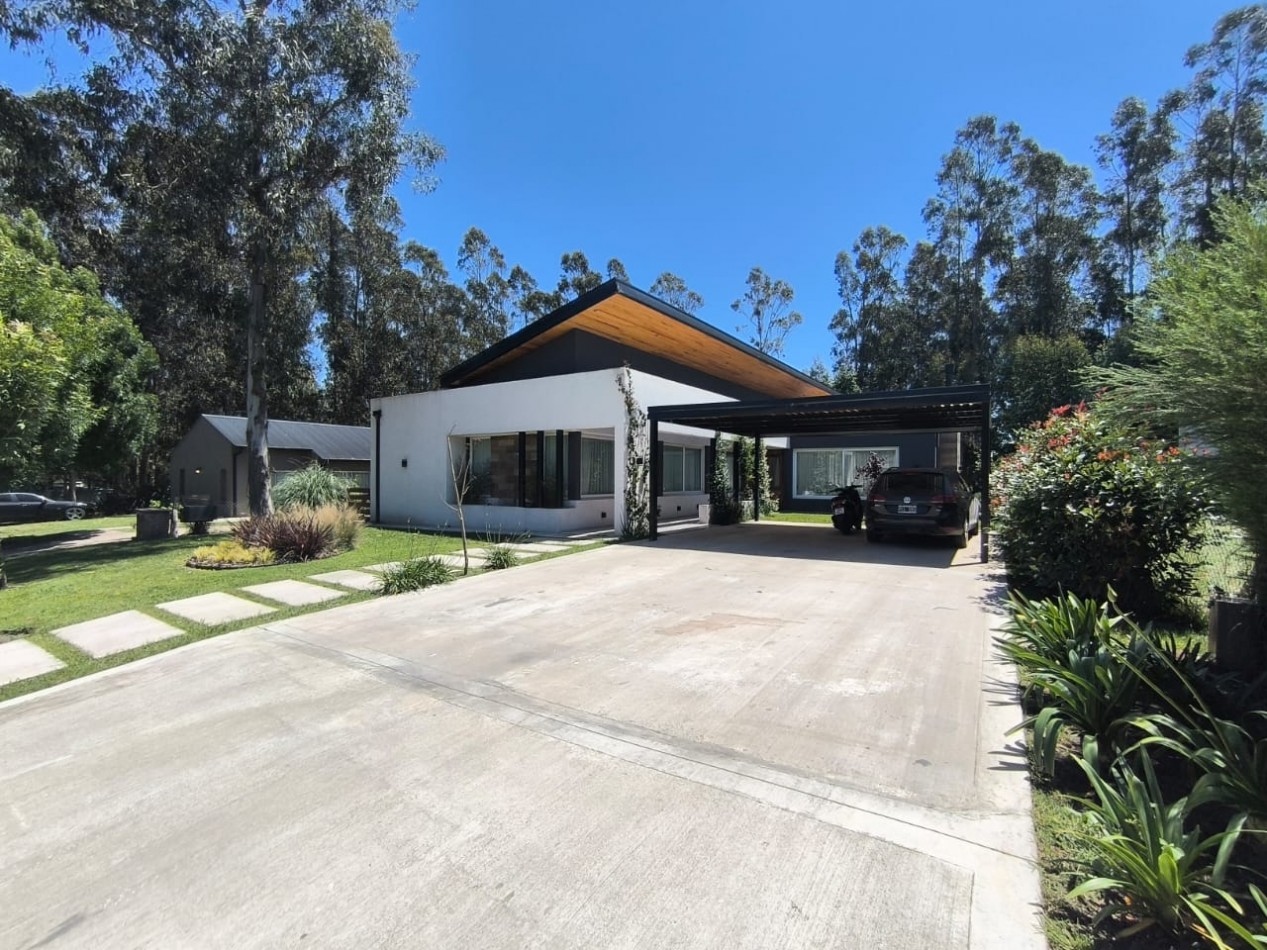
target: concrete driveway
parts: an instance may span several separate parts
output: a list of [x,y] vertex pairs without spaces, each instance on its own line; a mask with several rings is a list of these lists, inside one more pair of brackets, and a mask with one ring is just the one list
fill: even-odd
[[916,542],[874,546],[824,527],[764,524],[666,534],[658,544],[621,545],[464,580],[448,587],[321,612],[223,636],[0,706],[0,907],[0,947],[220,947],[1041,948],[1035,913],[1038,894],[1023,756],[1003,733],[1021,717],[990,653],[989,583],[969,552]]

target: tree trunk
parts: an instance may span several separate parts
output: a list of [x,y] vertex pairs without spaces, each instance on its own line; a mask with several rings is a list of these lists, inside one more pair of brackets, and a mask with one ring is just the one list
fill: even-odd
[[248,349],[246,387],[247,403],[247,465],[249,505],[251,514],[256,516],[269,515],[273,510],[269,473],[270,467],[267,437],[268,407],[265,367],[266,355],[267,316],[265,286],[265,256],[261,246],[254,254],[247,332]]

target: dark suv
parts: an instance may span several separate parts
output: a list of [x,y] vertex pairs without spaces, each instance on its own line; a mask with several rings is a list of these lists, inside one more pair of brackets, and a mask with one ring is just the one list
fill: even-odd
[[921,535],[954,537],[959,547],[966,547],[969,538],[977,533],[980,526],[980,499],[957,472],[930,468],[890,468],[883,472],[872,485],[866,503],[866,536],[869,541],[878,541],[888,535]]

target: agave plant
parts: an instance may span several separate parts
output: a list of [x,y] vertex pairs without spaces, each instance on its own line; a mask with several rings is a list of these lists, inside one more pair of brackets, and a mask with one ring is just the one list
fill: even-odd
[[1042,690],[1045,700],[1044,708],[1014,728],[1013,732],[1033,726],[1034,744],[1040,766],[1048,775],[1054,772],[1059,741],[1065,727],[1074,726],[1082,735],[1083,758],[1094,763],[1111,761],[1137,723],[1134,713],[1141,680],[1136,666],[1148,655],[1149,644],[1135,636],[1127,645],[1119,645],[1110,640],[1102,643],[1086,656],[1072,649],[1063,658],[1035,663],[1028,670],[1031,682]]
[[[1157,744],[1175,751],[1202,771],[1189,797],[1189,808],[1212,802],[1225,805],[1246,815],[1252,827],[1258,830],[1267,829],[1267,739],[1260,739],[1244,724],[1220,718],[1211,709],[1198,688],[1171,657],[1160,651],[1154,651],[1153,657],[1168,671],[1167,681],[1178,683],[1183,691],[1182,701],[1156,680],[1143,665],[1136,668],[1140,679],[1155,693],[1158,700],[1171,711],[1167,714],[1149,717],[1147,737],[1139,742],[1141,746]],[[1245,723],[1260,723],[1267,728],[1267,710],[1252,710],[1245,715]]]
[[1093,875],[1070,891],[1069,898],[1106,891],[1115,895],[1095,917],[1095,926],[1115,915],[1129,913],[1138,919],[1120,935],[1128,936],[1158,924],[1171,932],[1192,931],[1220,948],[1228,948],[1222,934],[1226,931],[1256,946],[1254,937],[1241,921],[1242,907],[1224,885],[1230,859],[1244,822],[1244,815],[1233,818],[1225,830],[1202,838],[1201,828],[1184,829],[1191,804],[1183,798],[1166,805],[1149,757],[1140,754],[1142,777],[1121,760],[1113,769],[1111,780],[1105,780],[1094,766],[1079,761],[1099,801],[1088,806],[1094,832],[1087,836],[1092,857],[1087,868]]
[[[1083,757],[1094,763],[1101,762],[1101,750],[1109,754],[1103,761],[1110,762],[1136,723],[1134,711],[1141,680],[1135,666],[1151,653],[1145,633],[1130,617],[1118,611],[1112,590],[1104,604],[1069,593],[1055,599],[1032,601],[1017,593],[1011,596],[1012,618],[996,642],[1000,652],[1020,668],[1029,693],[1043,707],[1011,731],[1032,727],[1039,766],[1050,775],[1054,771],[1059,739],[1069,725],[1081,731]],[[1123,631],[1129,633],[1128,643],[1119,643]]]
[[1030,600],[1022,594],[1014,592],[1009,595],[1010,618],[996,644],[1003,655],[1026,671],[1034,661],[1062,662],[1071,651],[1085,654],[1110,641],[1115,628],[1125,620],[1125,616],[1111,609],[1113,600],[1100,604],[1092,599],[1083,599],[1072,593],[1053,599]]

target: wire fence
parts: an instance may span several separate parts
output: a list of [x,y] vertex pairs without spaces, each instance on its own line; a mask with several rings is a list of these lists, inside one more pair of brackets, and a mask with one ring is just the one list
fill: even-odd
[[1199,595],[1205,598],[1218,593],[1222,595],[1241,596],[1247,591],[1254,563],[1243,531],[1224,519],[1215,516],[1207,522],[1203,544],[1199,552],[1196,578]]

